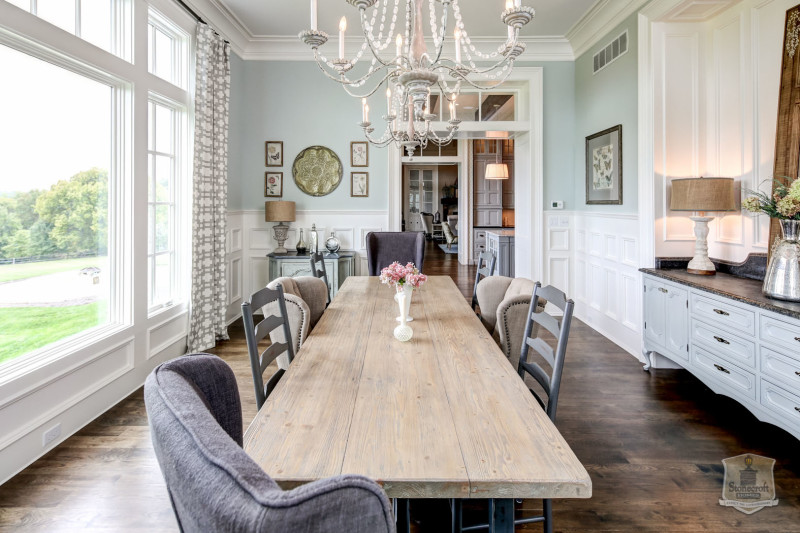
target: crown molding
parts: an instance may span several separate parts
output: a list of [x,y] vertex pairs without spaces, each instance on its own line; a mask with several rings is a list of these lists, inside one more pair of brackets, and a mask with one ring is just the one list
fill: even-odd
[[[273,35],[250,36],[248,46],[239,55],[243,60],[278,61],[313,61],[314,57],[308,46],[301,42],[297,36]],[[545,37],[527,37],[519,39],[527,45],[527,50],[518,60],[519,62],[540,61],[573,61],[575,58],[571,44],[566,38],[557,36],[547,36]],[[484,51],[496,46],[502,41],[502,37],[471,37],[472,43]],[[353,57],[360,51],[363,40],[355,37],[346,40],[346,57]],[[335,50],[335,45],[327,44],[331,50]],[[336,37],[331,40],[335,43]],[[363,57],[369,57],[368,53]]]
[[240,57],[244,54],[250,43],[252,36],[245,26],[243,25],[223,3],[218,0],[183,0],[192,10],[201,15],[206,22],[225,39],[229,41],[234,52]]
[[586,52],[624,20],[645,5],[650,0],[598,0],[566,34],[566,38],[571,44],[576,59]]

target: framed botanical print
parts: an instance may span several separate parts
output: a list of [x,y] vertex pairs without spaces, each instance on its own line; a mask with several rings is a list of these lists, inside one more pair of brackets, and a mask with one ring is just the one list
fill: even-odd
[[368,189],[369,183],[369,174],[366,172],[351,172],[351,197],[368,197],[369,193]]
[[351,143],[351,167],[369,167],[369,159],[368,142],[355,141]]
[[622,180],[623,175],[622,148],[622,125],[618,125],[608,129],[586,137],[586,204],[614,204],[619,205],[623,203]]
[[265,166],[270,167],[283,167],[283,141],[266,141],[265,145],[266,157],[266,162]]
[[265,172],[265,197],[274,197],[278,198],[282,197],[283,187],[283,172]]

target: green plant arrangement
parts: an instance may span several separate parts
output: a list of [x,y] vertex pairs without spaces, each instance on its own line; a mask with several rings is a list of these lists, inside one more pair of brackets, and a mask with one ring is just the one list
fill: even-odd
[[742,208],[752,213],[759,214],[766,214],[771,218],[787,220],[800,220],[800,179],[786,178],[773,180],[778,183],[771,195],[761,191],[745,189],[748,196],[742,203]]

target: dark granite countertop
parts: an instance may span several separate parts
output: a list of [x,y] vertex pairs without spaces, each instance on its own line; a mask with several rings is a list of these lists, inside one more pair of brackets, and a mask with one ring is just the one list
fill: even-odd
[[718,273],[713,276],[701,276],[688,273],[684,270],[670,269],[659,269],[641,268],[641,272],[704,291],[729,298],[770,311],[800,320],[800,303],[787,302],[768,298],[762,294],[762,282],[722,273]]

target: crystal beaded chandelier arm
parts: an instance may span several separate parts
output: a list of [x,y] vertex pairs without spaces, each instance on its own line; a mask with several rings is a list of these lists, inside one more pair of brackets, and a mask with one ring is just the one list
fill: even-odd
[[[345,0],[359,11],[364,42],[354,60],[344,58],[346,19],[342,16],[339,35],[339,57],[329,61],[319,50],[330,38],[317,27],[317,0],[311,0],[311,29],[299,33],[300,39],[312,48],[316,63],[327,77],[341,84],[349,95],[362,99],[362,119],[359,124],[369,142],[382,147],[392,143],[405,147],[410,157],[418,146],[423,149],[431,142],[441,146],[452,141],[461,121],[457,119],[456,102],[464,82],[480,90],[495,88],[506,80],[512,72],[515,60],[525,51],[525,44],[519,41],[519,29],[531,21],[535,13],[532,8],[521,5],[521,0],[508,0],[500,18],[508,27],[508,39],[493,52],[485,54],[477,50],[464,27],[458,0],[428,0],[431,31],[434,49],[433,57],[429,54],[423,30],[423,6],[426,0]],[[387,88],[387,114],[382,117],[387,123],[385,132],[379,137],[372,136],[375,130],[369,120],[369,107],[366,99],[376,93],[386,82]],[[437,86],[441,92],[443,106],[446,101],[450,113],[445,136],[438,135],[431,123],[439,118],[431,112],[431,89]],[[443,57],[444,45],[448,35],[448,22],[451,6],[455,22],[454,41],[456,53],[454,59]],[[401,3],[405,5],[404,31],[396,36],[394,57],[382,57],[381,52],[389,48],[396,28]],[[372,57],[365,74],[352,78],[348,77],[368,48]],[[477,67],[473,54],[481,61],[492,61],[489,66]],[[437,25],[437,4],[441,4],[441,18]],[[470,78],[481,77],[488,81],[483,85]],[[381,16],[377,37],[375,33],[378,12]],[[387,15],[391,9],[392,16],[387,29]],[[367,10],[373,8],[371,20],[367,17]],[[464,53],[468,59],[466,63],[461,60]],[[448,84],[447,77],[455,83]]]

